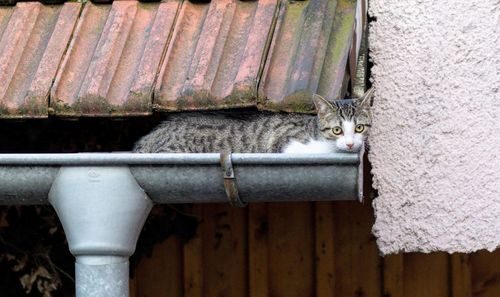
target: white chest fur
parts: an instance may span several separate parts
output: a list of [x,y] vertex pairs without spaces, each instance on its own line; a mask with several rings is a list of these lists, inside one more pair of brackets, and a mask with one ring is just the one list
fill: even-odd
[[302,153],[314,154],[312,153],[331,153],[336,151],[335,143],[333,141],[323,140],[315,140],[311,139],[306,143],[301,143],[295,140],[293,140],[283,148],[283,153],[299,154]]

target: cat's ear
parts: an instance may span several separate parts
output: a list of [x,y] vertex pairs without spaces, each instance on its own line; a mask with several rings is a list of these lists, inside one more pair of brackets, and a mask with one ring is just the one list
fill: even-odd
[[363,96],[358,99],[357,106],[362,108],[369,109],[370,107],[371,99],[373,95],[374,91],[374,88],[372,87],[364,93]]
[[313,94],[312,99],[316,109],[317,113],[320,118],[324,117],[327,113],[336,111],[338,109],[337,108],[321,96],[317,94]]

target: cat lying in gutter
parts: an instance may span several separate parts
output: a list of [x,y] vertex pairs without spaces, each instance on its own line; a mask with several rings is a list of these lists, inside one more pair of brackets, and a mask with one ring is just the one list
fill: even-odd
[[150,133],[138,141],[134,147],[134,152],[147,153],[164,153],[168,152],[187,153],[229,152],[238,153],[312,153],[351,152],[357,152],[362,148],[371,125],[370,100],[374,89],[370,89],[361,98],[354,100],[339,100],[330,102],[318,95],[313,95],[313,100],[318,116],[299,114],[269,113],[254,115],[247,118],[232,117],[213,113],[209,114],[205,113],[194,114],[190,113],[178,113],[170,116]]

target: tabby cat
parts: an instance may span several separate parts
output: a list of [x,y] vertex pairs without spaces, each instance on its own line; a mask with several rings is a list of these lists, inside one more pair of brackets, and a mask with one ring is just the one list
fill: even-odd
[[225,152],[248,153],[318,153],[343,152],[357,152],[362,148],[371,124],[370,101],[373,92],[371,88],[361,98],[352,100],[339,100],[330,102],[318,95],[313,95],[313,100],[318,116],[312,115],[276,113],[263,113],[246,116],[233,116],[214,113],[182,113],[170,115],[167,120],[162,123],[150,133],[142,138],[135,144],[134,151],[144,153],[179,152],[188,153]]

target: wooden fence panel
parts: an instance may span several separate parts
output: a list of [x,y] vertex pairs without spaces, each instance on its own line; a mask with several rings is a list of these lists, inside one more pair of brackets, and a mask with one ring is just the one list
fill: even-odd
[[492,253],[485,251],[481,251],[470,256],[471,268],[472,296],[477,297],[500,297],[500,249],[498,249]]
[[335,223],[335,232],[336,238],[334,250],[336,267],[335,296],[353,296],[376,297],[381,296],[381,261],[374,238],[371,234],[371,228],[373,224],[373,211],[369,202],[362,204],[355,202],[336,202],[334,205],[334,210],[333,214]]
[[247,297],[247,272],[248,268],[247,263],[247,230],[246,209],[236,208],[232,207],[227,204],[211,204],[204,206],[204,214],[205,220],[200,228],[203,233],[202,237],[203,241],[203,272],[204,290],[202,296],[237,297]]
[[173,237],[156,246],[152,258],[141,260],[130,285],[132,297],[300,297],[500,297],[500,249],[493,253],[480,252],[469,255],[438,253],[425,254],[417,253],[392,255],[381,259],[370,231],[374,218],[370,203],[361,204],[349,202],[287,203],[253,204],[246,209],[235,209],[225,205],[195,205],[189,213],[202,218],[195,237],[183,246]]
[[383,297],[403,297],[404,295],[403,277],[404,269],[404,263],[402,254],[396,254],[383,257]]
[[268,208],[268,204],[264,203],[252,204],[249,207],[249,221],[248,242],[249,262],[248,266],[249,280],[249,296],[254,297],[269,296],[269,254],[268,243],[269,231]]
[[450,289],[449,286],[449,256],[445,253],[434,253],[430,254],[414,253],[404,254],[404,276],[403,280],[405,297],[420,297],[424,296],[441,297],[448,297]]
[[[183,263],[184,263],[183,275],[184,279],[184,297],[200,297],[204,295],[203,266],[204,266],[202,253],[203,249],[203,243],[202,239],[203,229],[198,225],[195,236],[184,245]],[[200,224],[203,224],[204,219],[203,216],[203,205],[194,205],[190,211],[191,214],[201,219]]]
[[462,254],[456,253],[451,256],[451,297],[472,297],[471,285],[472,286],[471,280],[470,257],[468,254]]
[[137,275],[135,283],[135,293],[140,297],[179,297],[183,295],[182,288],[182,246],[176,237],[170,237],[168,240],[156,245],[151,258],[142,258],[136,271]]
[[315,244],[316,288],[316,297],[335,297],[335,282],[336,278],[335,273],[335,252],[334,248],[335,238],[334,225],[333,206],[333,202],[318,202],[314,204],[315,220]]
[[138,278],[131,278],[130,280],[129,287],[130,297],[137,297],[136,288],[137,281],[136,279]]
[[269,296],[278,297],[301,297],[314,295],[313,286],[314,277],[313,260],[313,237],[312,210],[311,203],[303,202],[298,203],[274,203],[268,205],[269,237],[269,277],[270,281],[269,288]]

